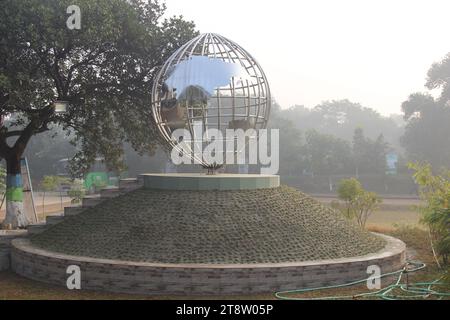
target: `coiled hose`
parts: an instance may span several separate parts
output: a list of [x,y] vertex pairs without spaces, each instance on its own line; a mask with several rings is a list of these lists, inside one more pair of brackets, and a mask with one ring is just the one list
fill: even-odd
[[[426,264],[419,262],[408,261],[406,265],[403,269],[396,271],[380,275],[380,278],[397,275],[398,274],[397,280],[391,284],[377,291],[365,292],[352,295],[344,295],[309,298],[300,298],[289,296],[295,294],[299,294],[317,291],[355,286],[359,284],[366,283],[370,279],[367,278],[345,284],[313,288],[276,292],[275,297],[282,300],[338,300],[342,299],[377,298],[387,300],[393,300],[424,299],[432,297],[442,300],[446,297],[450,297],[450,292],[444,292],[438,291],[432,288],[442,285],[441,281],[443,277],[439,279],[429,282],[401,283],[404,276],[408,277],[408,273],[412,273],[426,268]],[[398,295],[393,292],[397,289],[401,290]]]

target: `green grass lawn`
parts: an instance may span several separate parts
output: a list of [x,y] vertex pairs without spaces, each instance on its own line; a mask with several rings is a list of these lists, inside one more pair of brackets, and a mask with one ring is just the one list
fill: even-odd
[[367,227],[376,229],[377,228],[389,230],[392,230],[398,227],[407,226],[414,227],[423,228],[424,226],[420,224],[420,213],[412,210],[403,209],[401,210],[378,210],[373,213],[368,220]]
[[[413,199],[383,199],[382,203],[378,209],[372,213],[367,222],[367,228],[381,231],[392,231],[400,227],[412,227],[425,228],[420,222],[420,213],[414,209],[414,206],[418,206],[422,204],[421,200]],[[338,202],[342,208],[343,207],[343,203],[335,198],[317,198],[315,199],[326,205],[331,206],[331,202]]]

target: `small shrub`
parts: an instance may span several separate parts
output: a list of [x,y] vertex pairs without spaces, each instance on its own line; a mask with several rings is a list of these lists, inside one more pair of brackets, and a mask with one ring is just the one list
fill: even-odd
[[78,180],[75,180],[72,184],[71,189],[67,192],[69,197],[71,198],[71,203],[74,204],[80,203],[82,199],[85,195],[86,194],[86,190],[84,188],[82,181]]
[[440,175],[434,175],[430,164],[415,164],[409,164],[409,168],[415,170],[414,179],[420,188],[420,196],[425,201],[425,205],[417,208],[423,214],[422,222],[428,226],[432,242],[432,248],[442,260],[443,264],[448,264],[450,255],[450,170],[446,170]]
[[338,196],[345,204],[345,208],[341,209],[341,211],[346,218],[356,221],[361,228],[365,228],[368,219],[375,209],[376,210],[381,202],[381,200],[376,193],[366,191],[358,180],[354,178],[349,179],[342,179],[338,188]]

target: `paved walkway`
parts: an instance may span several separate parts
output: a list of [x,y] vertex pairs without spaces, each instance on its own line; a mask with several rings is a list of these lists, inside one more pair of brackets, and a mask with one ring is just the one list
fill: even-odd
[[[45,200],[45,214],[52,214],[62,212],[64,207],[71,205],[71,199],[68,197],[62,197],[62,199],[58,196],[51,195],[49,196],[46,195]],[[42,194],[38,192],[34,194],[35,208],[38,216],[42,217],[43,215]],[[4,219],[6,203],[3,204],[0,210],[0,221]]]

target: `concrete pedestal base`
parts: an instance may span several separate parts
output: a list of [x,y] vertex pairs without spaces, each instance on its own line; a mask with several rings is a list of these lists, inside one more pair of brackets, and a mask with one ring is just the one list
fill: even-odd
[[243,174],[219,174],[215,175],[197,174],[144,174],[139,177],[144,180],[144,188],[166,190],[189,190],[193,191],[206,190],[249,190],[275,188],[280,187],[280,180],[279,176],[273,175]]

